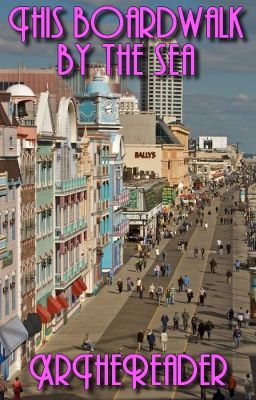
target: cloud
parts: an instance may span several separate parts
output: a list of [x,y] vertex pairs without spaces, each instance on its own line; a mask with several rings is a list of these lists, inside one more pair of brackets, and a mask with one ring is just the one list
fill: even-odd
[[240,93],[236,96],[235,100],[242,102],[247,102],[251,101],[251,98],[247,95],[244,93]]

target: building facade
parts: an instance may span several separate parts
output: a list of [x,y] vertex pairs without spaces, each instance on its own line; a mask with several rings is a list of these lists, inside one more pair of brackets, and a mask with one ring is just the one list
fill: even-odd
[[[176,76],[167,75],[161,76],[154,75],[154,72],[162,68],[156,56],[155,48],[159,43],[163,43],[167,45],[173,43],[177,43],[174,39],[169,41],[163,41],[150,39],[144,42],[144,56],[140,68],[143,73],[141,80],[141,111],[152,111],[156,113],[157,118],[163,118],[167,116],[172,116],[176,118],[177,123],[183,123],[183,88],[182,65],[182,61],[180,57],[177,57],[175,62],[174,69],[180,74]],[[161,53],[166,65],[168,65],[168,47],[166,46]]]

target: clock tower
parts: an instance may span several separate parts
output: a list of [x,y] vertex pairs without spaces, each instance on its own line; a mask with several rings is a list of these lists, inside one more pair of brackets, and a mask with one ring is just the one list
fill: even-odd
[[111,93],[107,83],[103,81],[103,78],[100,73],[96,73],[92,81],[88,84],[86,88],[86,92],[79,98],[80,103],[79,108],[79,114],[80,124],[86,124],[87,127],[91,125],[111,126],[115,125],[119,125],[119,101],[120,95],[118,94]]

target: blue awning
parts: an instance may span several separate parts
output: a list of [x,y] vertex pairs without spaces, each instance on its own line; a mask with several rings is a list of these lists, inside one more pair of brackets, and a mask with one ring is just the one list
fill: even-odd
[[28,336],[28,333],[23,324],[18,316],[15,316],[14,318],[10,320],[2,326],[0,328],[0,342],[2,346],[4,349],[4,355],[5,359],[7,357],[19,347],[23,342],[27,340]]

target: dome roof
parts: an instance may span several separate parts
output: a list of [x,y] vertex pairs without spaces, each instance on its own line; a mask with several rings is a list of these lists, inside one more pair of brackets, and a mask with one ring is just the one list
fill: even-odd
[[87,85],[86,89],[86,93],[107,93],[107,94],[111,93],[110,89],[108,85],[103,79],[102,75],[98,72],[97,72],[94,77],[92,81]]
[[11,96],[31,97],[35,97],[35,95],[31,89],[27,86],[23,84],[17,84],[10,86],[6,91],[6,92],[11,94]]

